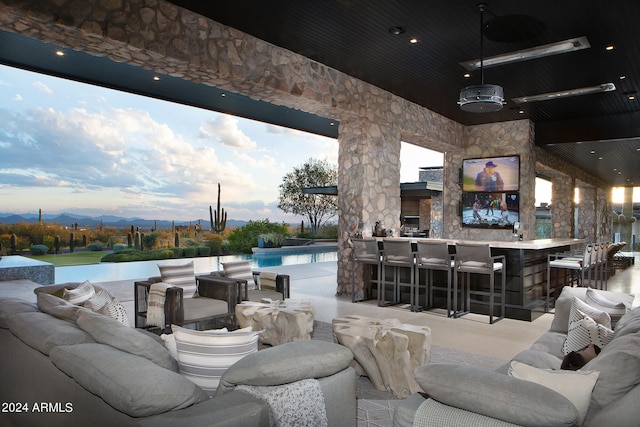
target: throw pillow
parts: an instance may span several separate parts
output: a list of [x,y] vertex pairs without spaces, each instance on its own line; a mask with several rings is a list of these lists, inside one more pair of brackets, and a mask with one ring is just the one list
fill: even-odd
[[577,371],[555,370],[544,370],[529,366],[516,361],[513,361],[509,370],[509,375],[519,379],[534,382],[549,388],[559,393],[567,398],[577,408],[580,418],[578,425],[582,425],[588,410],[591,398],[592,391],[600,374],[598,371]]
[[98,289],[93,297],[92,297],[84,303],[84,307],[98,313],[103,314],[114,319],[127,326],[129,326],[128,316],[123,305],[118,302],[116,298],[111,295],[104,289]]
[[611,328],[614,329],[616,324],[627,311],[627,306],[622,302],[616,302],[612,301],[593,289],[587,289],[585,299],[586,303],[594,308],[608,313],[611,319]]
[[258,351],[258,337],[260,333],[245,329],[229,332],[207,331],[196,331],[172,325],[172,329],[176,345],[178,359],[179,372],[199,386],[212,397],[219,385],[221,375],[233,364],[247,355]]
[[249,261],[235,261],[233,262],[226,262],[222,264],[224,272],[225,277],[229,278],[234,279],[246,280],[248,284],[250,289],[255,288],[255,284],[251,268],[251,265]]
[[81,305],[95,295],[95,290],[91,283],[87,280],[75,288],[73,289],[65,288],[63,289],[62,298],[67,301],[73,304],[77,305]]
[[563,348],[563,354],[566,355],[573,351],[579,351],[590,344],[594,344],[603,349],[613,339],[614,331],[602,325],[598,324],[588,316],[585,315],[581,320],[575,321],[570,323],[569,330]]
[[[173,358],[177,361],[178,359],[176,342],[175,341],[175,336],[172,334],[161,334],[160,337],[164,344],[167,349]],[[224,328],[215,330],[214,331],[222,333],[228,332],[228,328]]]
[[190,298],[197,295],[197,287],[195,277],[193,260],[191,262],[181,265],[158,265],[163,282],[183,288],[183,294],[184,298]]
[[570,310],[569,325],[573,322],[583,319],[585,314],[597,323],[602,325],[612,330],[610,315],[606,312],[598,309],[589,305],[578,298],[574,297]]

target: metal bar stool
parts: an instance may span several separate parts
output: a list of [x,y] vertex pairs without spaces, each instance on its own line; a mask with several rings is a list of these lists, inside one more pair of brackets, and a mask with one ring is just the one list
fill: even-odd
[[[378,306],[388,306],[400,303],[400,286],[407,286],[412,289],[415,282],[415,258],[412,251],[411,242],[408,240],[399,240],[383,239],[382,260],[382,274],[380,288],[378,294]],[[393,296],[391,300],[386,300],[386,285],[388,282],[386,276],[386,267],[393,267]],[[408,268],[410,277],[409,284],[401,281],[401,268]],[[413,294],[411,292],[410,303],[413,308]]]
[[[466,296],[463,306],[463,310],[459,311],[454,311],[454,317],[460,317],[470,312],[471,299],[471,295],[488,297],[488,302],[483,300],[472,300],[476,303],[489,305],[489,316],[490,324],[497,322],[505,317],[506,287],[506,259],[504,255],[496,256],[492,256],[489,244],[476,245],[478,244],[466,244],[456,243],[455,268],[453,299],[454,310],[457,309],[458,277],[458,273],[462,273],[464,277],[462,293]],[[489,275],[489,291],[479,290],[472,290],[470,282],[470,274],[474,274]],[[498,305],[500,309],[500,314],[494,321],[494,308],[496,304],[495,277],[495,272],[501,272],[501,277],[500,302]]]
[[[433,290],[445,291],[447,296],[447,316],[451,317],[453,312],[451,299],[452,289],[452,270],[455,265],[453,257],[449,252],[448,243],[444,241],[417,241],[416,268],[416,273],[413,297],[412,311],[418,312],[428,308],[433,307]],[[434,270],[446,271],[447,277],[447,281],[446,286],[439,286],[434,282],[433,275]],[[420,270],[426,270],[427,274],[425,278],[425,305],[420,305]]]
[[[370,274],[369,278],[369,282],[375,281],[377,284],[377,292],[380,293],[381,263],[381,252],[378,247],[378,243],[376,239],[352,239],[352,260],[354,263],[353,268],[355,269],[355,263],[359,263],[365,265],[375,266],[376,270],[376,279],[372,280]],[[355,271],[352,274],[352,302],[355,302],[364,300],[364,294],[362,299],[356,299],[355,290]]]
[[[545,305],[545,310],[547,313],[550,309],[551,299],[551,294],[565,286],[570,285],[576,280],[579,287],[584,285],[585,273],[588,273],[588,280],[590,280],[590,274],[592,267],[592,256],[594,252],[593,244],[586,244],[581,257],[578,257],[574,254],[567,253],[553,254],[548,254],[547,275],[547,295]],[[571,272],[571,279],[560,284],[556,279],[556,286],[552,287],[551,280],[551,272],[553,268]]]

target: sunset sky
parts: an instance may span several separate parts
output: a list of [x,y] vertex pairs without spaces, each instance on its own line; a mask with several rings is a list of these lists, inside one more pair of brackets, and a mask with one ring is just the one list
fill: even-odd
[[[68,212],[90,216],[111,215],[149,219],[184,220],[208,218],[208,207],[216,203],[218,181],[222,187],[222,204],[232,220],[267,219],[273,221],[299,221],[299,217],[286,215],[277,208],[278,188],[284,175],[311,158],[326,160],[335,165],[339,162],[337,140],[209,111],[33,73],[0,65],[0,213],[37,213],[38,209],[50,214]],[[401,182],[417,182],[419,166],[442,166],[442,155],[404,143],[401,153]]]

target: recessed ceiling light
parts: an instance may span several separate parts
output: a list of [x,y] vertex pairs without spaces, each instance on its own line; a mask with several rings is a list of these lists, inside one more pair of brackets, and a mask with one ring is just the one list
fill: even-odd
[[524,110],[521,109],[517,112],[520,114],[524,114]]
[[410,43],[413,44],[414,44],[418,43],[418,39],[414,37],[410,39]]
[[605,47],[606,52],[607,51],[611,51],[615,49],[615,46],[613,45],[609,45]]
[[626,79],[626,75],[622,75],[618,78],[621,80],[622,80]]
[[469,73],[465,73],[463,77],[468,78],[472,77],[471,76],[471,74]]
[[56,53],[57,56],[63,56],[66,54],[63,51],[59,50],[57,50]]
[[591,154],[595,154],[595,150],[591,150],[590,152]]
[[394,35],[400,35],[404,33],[406,31],[404,27],[400,26],[394,26],[388,29],[389,32]]
[[[482,66],[486,68],[494,66],[524,61],[538,58],[570,52],[588,48],[591,47],[586,37],[582,37],[574,38],[554,43],[538,46],[536,47],[485,58],[483,60]],[[471,71],[480,68],[480,60],[476,59],[459,63],[466,69]]]
[[158,76],[153,76],[153,80],[155,81],[159,81],[160,79],[160,77]]
[[598,157],[598,160],[603,160],[603,157]]
[[547,93],[535,95],[512,98],[513,101],[517,103],[525,103],[530,102],[551,100],[556,99],[575,96],[598,93],[607,92],[616,90],[614,83],[606,83],[600,85],[594,86]]
[[222,92],[221,97],[226,97],[226,95],[227,94],[223,93]]

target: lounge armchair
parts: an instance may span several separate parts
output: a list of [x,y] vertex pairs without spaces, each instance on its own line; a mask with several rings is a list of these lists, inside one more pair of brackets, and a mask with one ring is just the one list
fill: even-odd
[[253,271],[249,261],[236,261],[223,263],[223,271],[215,273],[223,277],[241,281],[246,281],[238,292],[238,303],[244,300],[259,302],[264,299],[281,300],[290,298],[290,276],[281,274],[257,271]]
[[[159,266],[162,275],[150,278],[144,281],[135,281],[134,286],[135,328],[154,328],[164,329],[173,324],[181,326],[194,324],[196,329],[204,329],[213,326],[235,325],[235,306],[238,300],[239,281],[212,274],[196,276],[193,272],[193,262],[180,266]],[[152,284],[166,283],[163,305],[163,319],[161,326],[157,321],[151,321],[157,317],[149,315],[155,304],[150,304],[150,297],[156,291],[152,291]],[[174,272],[181,272],[181,276]]]

